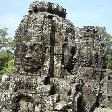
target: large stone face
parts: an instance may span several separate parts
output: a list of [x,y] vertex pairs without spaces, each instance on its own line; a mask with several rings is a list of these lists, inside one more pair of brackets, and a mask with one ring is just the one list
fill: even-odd
[[[73,24],[69,20],[65,19],[66,15],[66,10],[62,7],[57,4],[52,3],[48,2],[33,2],[29,8],[29,15],[25,15],[16,31],[15,38],[15,65],[13,74],[4,74],[1,81],[0,86],[0,106],[1,112],[54,112],[93,112],[96,108],[102,106],[106,108],[111,106],[111,80],[106,80],[104,84],[103,81],[107,75],[105,77],[105,71],[107,63],[107,59],[106,55],[107,53],[104,39],[101,34],[97,27],[91,26],[85,26],[81,28],[79,32],[75,32],[75,28]],[[110,102],[108,106],[102,101]],[[103,94],[103,90],[105,87],[107,88]]]
[[[60,70],[62,67],[67,69],[70,72],[73,67],[72,67],[68,69],[68,66],[72,64],[70,63],[69,65],[69,61],[72,61],[73,55],[75,54],[71,53],[71,49],[74,49],[75,45],[73,42],[73,41],[75,38],[75,30],[73,24],[69,21],[60,16],[56,15],[53,15],[56,13],[55,10],[60,11],[60,10],[65,11],[62,7],[59,6],[54,9],[54,5],[57,5],[55,4],[47,3],[48,7],[49,6],[47,10],[44,10],[38,9],[41,4],[44,9],[45,7],[45,3],[41,2],[34,2],[30,7],[30,11],[32,8],[33,12],[29,15],[24,17],[19,26],[16,32],[15,41],[16,45],[15,56],[15,72],[36,72],[42,68],[43,69],[46,67],[44,66],[49,66],[45,69],[48,69],[47,72],[50,70],[50,72],[55,72],[51,74],[53,74],[57,76],[60,76],[61,70]],[[49,12],[49,8],[52,6],[51,10],[55,12]],[[36,13],[34,9],[38,10]]]

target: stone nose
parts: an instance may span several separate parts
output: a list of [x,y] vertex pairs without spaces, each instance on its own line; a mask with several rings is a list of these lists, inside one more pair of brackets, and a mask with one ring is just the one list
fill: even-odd
[[29,53],[28,52],[25,56],[26,59],[31,59],[32,57],[33,56]]

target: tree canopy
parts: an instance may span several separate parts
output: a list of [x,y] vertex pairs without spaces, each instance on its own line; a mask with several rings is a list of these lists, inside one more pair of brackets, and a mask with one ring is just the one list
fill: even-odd
[[14,42],[12,38],[8,38],[7,35],[8,35],[7,30],[5,27],[4,29],[0,29],[0,76],[6,72],[7,72],[11,73],[13,69],[13,54]]

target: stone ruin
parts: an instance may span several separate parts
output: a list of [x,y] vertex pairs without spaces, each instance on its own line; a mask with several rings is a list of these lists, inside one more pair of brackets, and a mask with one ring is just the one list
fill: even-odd
[[[77,31],[73,24],[68,20],[66,18],[66,9],[56,4],[48,2],[36,2],[31,3],[29,10],[29,15],[24,16],[16,32],[15,37],[15,51],[14,56],[15,60],[14,74],[7,74],[2,76],[2,80],[0,84],[0,112],[94,112],[92,111],[101,112],[97,110],[98,107],[102,109],[112,108],[112,89],[111,85],[112,83],[112,79],[108,72],[106,72],[107,60],[107,52],[105,39],[97,27],[91,26],[85,26]],[[104,112],[108,112],[107,110]]]

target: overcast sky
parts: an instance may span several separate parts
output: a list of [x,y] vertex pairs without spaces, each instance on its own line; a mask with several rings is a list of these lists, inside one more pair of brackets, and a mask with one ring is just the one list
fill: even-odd
[[[86,25],[92,25],[97,26],[106,27],[107,32],[111,34],[112,36],[112,0],[45,0],[45,1],[57,3],[62,6],[67,10],[67,19],[71,20],[71,21],[76,27],[78,26],[80,27]],[[14,37],[15,31],[17,28],[24,15],[25,15],[29,14],[27,13],[29,5],[36,0],[0,0],[0,28],[6,28],[8,29],[8,33],[10,37]],[[40,1],[44,1],[42,0],[37,0]]]

